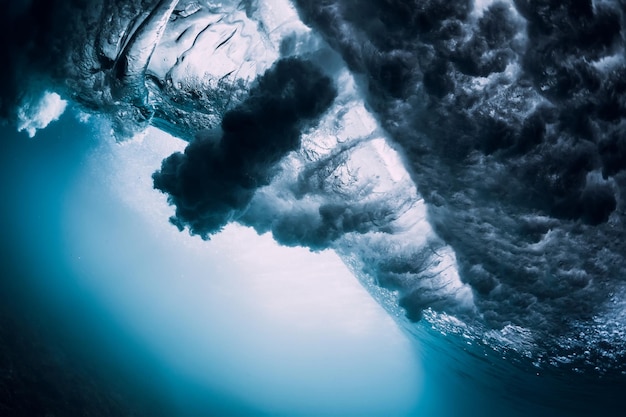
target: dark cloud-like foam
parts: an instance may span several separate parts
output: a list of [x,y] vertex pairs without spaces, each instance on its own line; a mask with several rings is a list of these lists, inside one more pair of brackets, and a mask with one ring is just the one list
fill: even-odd
[[[362,4],[354,0],[296,1],[303,20],[320,31],[355,73],[364,75],[361,87],[369,104],[403,152],[411,174],[429,206],[429,216],[440,236],[455,249],[462,279],[472,287],[481,322],[497,329],[509,325],[523,326],[541,334],[572,334],[580,323],[590,323],[608,304],[613,295],[623,290],[626,274],[624,213],[626,190],[626,122],[625,3],[621,1],[536,1],[494,2],[483,10],[475,10],[471,1],[408,1],[382,0]],[[410,317],[421,317],[420,310],[430,305],[414,302],[407,296],[402,303]],[[547,345],[555,338],[546,336]]]
[[335,241],[347,234],[355,233],[362,234],[373,231],[384,231],[396,213],[379,200],[371,203],[345,202],[331,202],[315,203],[291,209],[276,215],[276,208],[268,207],[262,203],[256,205],[241,219],[241,223],[252,227],[260,233],[264,233],[270,231],[277,242],[286,246],[299,246],[306,247],[314,251],[324,250],[334,246]]
[[225,114],[220,130],[193,140],[183,153],[177,153],[164,160],[160,171],[154,174],[154,187],[168,194],[169,201],[176,206],[176,215],[170,220],[180,228],[189,227],[190,232],[207,238],[229,222],[238,218],[246,208],[258,188],[268,184],[273,176],[276,164],[289,152],[298,148],[302,130],[313,125],[316,121],[331,104],[336,94],[332,81],[310,62],[294,58],[288,58],[279,61],[262,76],[251,89],[247,98],[242,104]]

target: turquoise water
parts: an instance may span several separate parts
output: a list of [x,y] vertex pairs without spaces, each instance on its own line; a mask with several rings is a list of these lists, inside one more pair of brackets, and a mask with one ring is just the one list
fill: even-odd
[[[229,229],[206,253],[196,240],[169,227],[157,229],[161,213],[140,205],[141,179],[112,175],[111,170],[129,166],[112,164],[107,149],[132,145],[104,145],[97,123],[83,124],[68,114],[32,139],[2,127],[1,184],[4,196],[2,207],[2,303],[0,329],[4,373],[0,401],[5,415],[290,416],[621,416],[626,402],[623,396],[626,386],[623,376],[591,376],[550,367],[539,369],[512,352],[496,352],[458,334],[441,334],[424,324],[411,335],[405,333],[361,292],[343,281],[324,281],[328,294],[322,293],[324,287],[291,288],[293,280],[283,281],[270,275],[278,266],[269,263],[266,270],[244,269],[245,251],[231,259],[232,245],[255,241],[254,233]],[[339,291],[342,303],[321,305]],[[318,272],[337,271],[331,259]],[[289,252],[289,258],[308,259],[305,253]],[[255,247],[270,251],[267,240]],[[308,310],[302,308],[303,299],[312,304]],[[304,295],[296,291],[321,293]]]
[[[12,346],[12,356],[25,364],[20,370],[26,381],[42,367],[52,368],[43,385],[59,385],[56,397],[78,398],[93,406],[95,415],[119,415],[125,408],[139,415],[203,416],[208,415],[356,415],[407,414],[414,406],[421,387],[421,375],[407,339],[350,275],[337,257],[327,254],[314,256],[306,250],[280,248],[267,237],[259,240],[253,230],[231,229],[209,244],[181,233],[167,223],[167,207],[161,199],[163,213],[146,203],[146,199],[163,197],[146,184],[163,155],[133,158],[124,149],[147,151],[142,145],[116,145],[103,138],[97,124],[83,125],[69,115],[32,140],[4,129],[2,186],[12,204],[3,204],[4,254],[15,280],[5,279],[3,297],[14,301],[5,314],[28,344],[44,347],[25,358]],[[25,393],[14,401],[39,398],[40,407],[56,414],[79,415],[91,406],[62,407],[37,383],[25,384]],[[343,274],[343,281],[322,276],[327,273]],[[299,265],[311,258],[316,264]],[[77,374],[68,381],[62,375]],[[0,402],[11,404],[11,396]],[[116,162],[128,156],[130,162]]]

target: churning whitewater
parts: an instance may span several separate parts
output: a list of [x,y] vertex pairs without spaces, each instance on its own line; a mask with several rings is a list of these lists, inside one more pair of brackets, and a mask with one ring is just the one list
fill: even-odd
[[425,323],[444,333],[456,333],[495,352],[512,351],[534,366],[603,375],[626,373],[626,205],[626,4],[623,0],[509,1],[294,0],[254,1],[127,0],[123,1],[34,0],[5,6],[0,38],[16,40],[2,43],[0,116],[31,136],[61,114],[68,99],[87,113],[105,117],[118,141],[127,140],[153,126],[190,143],[183,152],[172,153],[153,176],[155,188],[166,194],[173,210],[172,225],[208,240],[232,222],[272,235],[280,245],[335,250],[369,291],[410,333]]

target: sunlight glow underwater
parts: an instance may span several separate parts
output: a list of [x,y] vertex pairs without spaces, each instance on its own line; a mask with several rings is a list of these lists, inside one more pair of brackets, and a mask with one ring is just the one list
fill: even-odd
[[[260,415],[292,416],[407,415],[419,398],[422,374],[412,345],[384,310],[369,295],[332,252],[312,253],[305,249],[279,247],[269,235],[259,236],[250,229],[233,225],[207,242],[179,232],[167,220],[169,208],[163,195],[151,187],[151,176],[163,157],[183,147],[184,143],[152,128],[149,137],[119,144],[101,137],[80,165],[73,186],[55,191],[64,195],[64,204],[59,221],[65,234],[47,241],[45,247],[31,247],[34,256],[53,247],[61,248],[58,254],[67,263],[66,282],[41,282],[52,293],[78,287],[132,333],[170,369],[170,395],[176,395],[184,416],[196,400],[176,390],[177,379],[190,380],[247,406]],[[35,140],[49,140],[43,132]]]

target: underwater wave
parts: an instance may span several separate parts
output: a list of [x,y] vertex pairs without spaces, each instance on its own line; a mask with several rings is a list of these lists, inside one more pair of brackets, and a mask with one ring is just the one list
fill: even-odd
[[336,0],[287,2],[133,1],[34,1],[7,6],[0,33],[3,56],[0,115],[33,135],[64,110],[60,100],[51,115],[41,114],[53,92],[81,106],[85,113],[108,117],[113,135],[123,142],[153,125],[190,143],[186,149],[167,158],[154,176],[154,187],[166,193],[175,210],[171,223],[207,239],[233,221],[270,234],[282,245],[335,250],[369,290],[411,333],[430,326],[445,334],[460,334],[498,356],[505,349],[538,369],[553,368],[569,372],[619,376],[626,371],[625,305],[626,251],[624,244],[626,180],[626,66],[624,59],[626,17],[624,1],[452,1]]

